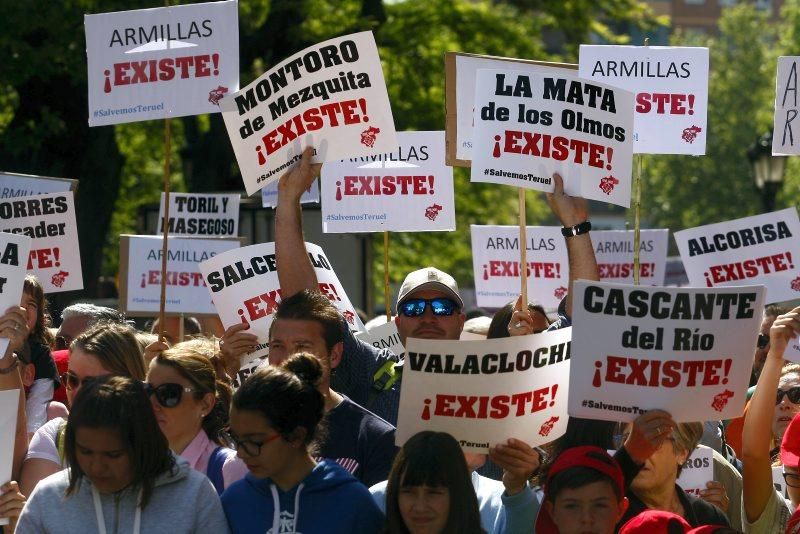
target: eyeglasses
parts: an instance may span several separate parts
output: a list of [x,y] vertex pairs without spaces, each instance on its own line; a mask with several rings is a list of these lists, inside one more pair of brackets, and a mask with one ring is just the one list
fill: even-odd
[[800,474],[788,473],[784,472],[783,477],[787,485],[794,488],[800,488]]
[[250,440],[242,440],[230,432],[229,437],[235,450],[243,450],[247,456],[254,457],[260,455],[263,446],[281,437],[280,433],[267,438],[263,442],[258,442]]
[[174,408],[180,403],[184,392],[191,392],[196,391],[192,388],[175,383],[165,383],[158,386],[154,386],[149,383],[144,383],[144,389],[148,396],[155,394],[156,399],[161,406],[167,408]]
[[784,395],[788,398],[790,402],[796,404],[800,403],[800,386],[795,386],[788,390],[784,390],[778,389],[776,397],[776,405],[781,404]]
[[60,335],[55,337],[54,346],[55,350],[62,350],[69,349],[70,346],[73,339],[69,336]]
[[78,375],[71,371],[68,371],[60,375],[61,382],[64,384],[65,388],[72,390],[76,390],[88,382],[99,377],[96,376],[88,376],[81,379]]
[[756,345],[758,349],[763,349],[767,347],[769,345],[770,341],[769,335],[761,334],[759,334],[757,339],[757,343]]
[[433,315],[438,316],[452,316],[458,307],[454,300],[447,298],[438,298],[428,299],[416,298],[414,299],[408,299],[399,305],[399,313],[406,317],[418,317],[423,315],[428,304],[430,305]]

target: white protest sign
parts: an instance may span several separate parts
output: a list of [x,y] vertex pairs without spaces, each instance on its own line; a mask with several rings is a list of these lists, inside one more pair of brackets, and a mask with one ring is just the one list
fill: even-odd
[[[12,467],[15,447],[16,425],[20,392],[19,388],[12,390],[8,390],[0,391],[0,484],[4,484],[12,480]],[[9,518],[0,518],[0,526],[9,524]]]
[[73,195],[71,191],[66,192],[32,196],[14,200],[0,200],[0,231],[22,234],[32,238],[31,250],[27,258],[27,269],[39,279],[46,294],[82,289],[83,285],[78,236]]
[[570,380],[570,416],[604,420],[629,422],[649,409],[667,410],[677,422],[727,419],[742,415],[752,365],[753,344],[760,325],[765,291],[762,286],[722,288],[671,288],[627,285],[579,280],[573,286],[573,353]]
[[84,15],[88,64],[89,126],[96,126],[218,112],[218,102],[225,94],[237,91],[239,83],[239,64],[238,5],[235,0],[88,15]]
[[325,41],[295,54],[272,68],[239,92],[226,97],[219,103],[248,195],[252,194],[279,177],[298,162],[305,147],[313,146],[316,151],[313,162],[326,162],[345,158],[387,153],[397,148],[394,123],[376,44],[372,32],[362,32]]
[[[556,64],[536,63],[510,58],[473,56],[462,54],[455,54],[454,60],[455,66],[454,71],[455,127],[455,157],[459,160],[472,160],[472,154],[474,131],[474,123],[473,114],[475,103],[476,76],[479,69],[512,69],[532,74],[537,73],[546,74],[556,72],[575,73],[575,69],[564,63],[562,68]],[[447,97],[449,101],[453,90],[447,87]],[[452,112],[448,101],[448,114]],[[452,119],[449,115],[447,119],[449,124]]]
[[[206,238],[169,238],[168,243],[168,254],[166,276],[166,314],[217,315],[206,288],[203,277],[198,267],[198,263],[230,250],[240,248],[240,242],[236,239]],[[159,313],[163,237],[123,235],[120,239],[121,250],[120,255],[120,304],[122,311],[130,315],[154,315]]]
[[797,363],[800,363],[800,335],[790,340],[785,350],[783,357],[787,360]]
[[798,117],[798,111],[800,107],[798,103],[798,64],[800,57],[796,56],[780,56],[777,61],[776,92],[772,147],[772,155],[793,155],[800,154],[800,120],[794,122]]
[[[269,183],[263,188],[261,189],[262,207],[267,208],[273,208],[277,206],[277,194],[278,180]],[[318,180],[314,180],[311,185],[302,195],[300,200],[301,204],[320,204],[320,196]]]
[[472,153],[471,181],[495,183],[552,192],[555,187],[551,176],[557,172],[563,177],[566,194],[628,207],[630,203],[632,157],[633,94],[624,90],[585,80],[572,73],[562,73],[560,69],[547,74],[533,74],[517,71],[479,69],[476,79],[474,143]]
[[684,464],[681,473],[676,482],[686,493],[699,497],[700,491],[706,490],[706,484],[714,480],[714,476],[713,449],[706,447],[696,447],[692,453]]
[[487,453],[488,448],[513,437],[534,446],[549,442],[564,434],[567,424],[568,385],[571,327],[541,334],[476,341],[446,341],[409,338],[407,342],[395,445],[400,446],[419,431],[430,430],[450,433],[467,451]]
[[321,186],[323,231],[327,233],[394,231],[400,232],[431,231],[450,231],[455,229],[455,212],[452,168],[444,164],[444,131],[432,132],[397,132],[400,148],[392,153],[327,163],[322,167]]
[[[494,226],[470,225],[471,235],[474,279],[477,305],[482,307],[499,308],[516,299],[520,293],[519,242],[519,228],[515,226]],[[569,289],[569,265],[566,244],[559,227],[527,226],[526,234],[528,290],[530,301],[541,304],[545,309],[555,309]]]
[[[633,279],[634,231],[616,230],[592,230],[591,237],[601,280],[609,282],[632,283]],[[656,230],[641,230],[639,243],[640,261],[640,283],[644,285],[663,285],[665,276],[668,241],[668,229],[658,229]]]
[[[171,193],[168,226],[168,234],[198,237],[238,237],[238,229],[240,198],[240,194],[210,194],[188,193]],[[164,201],[165,195],[162,191],[158,219],[158,229],[157,234],[163,234]]]
[[[4,311],[13,306],[19,306],[22,298],[24,279],[26,275],[26,265],[33,239],[24,235],[5,232],[0,232],[0,310]],[[9,343],[9,339],[0,337],[0,359],[4,355]]]
[[766,304],[800,298],[800,224],[796,208],[788,208],[780,211],[697,227],[677,232],[674,235],[690,284],[698,287],[715,287],[738,286],[750,284],[763,284],[767,287]]
[[579,75],[584,78],[605,83],[635,93],[635,114],[633,136],[634,153],[705,155],[708,94],[709,49],[701,47],[625,46],[609,45],[580,45]]
[[783,466],[776,466],[772,468],[772,476],[773,484],[776,490],[785,498],[789,499],[787,488],[783,474]]
[[[258,336],[258,344],[255,351],[244,356],[243,364],[268,353],[268,330],[281,299],[281,290],[279,285],[274,243],[261,243],[229,251],[201,263],[199,267],[220,319],[226,329],[235,324],[246,323],[250,325],[250,331]],[[315,244],[306,243],[306,247],[317,277],[320,291],[331,300],[353,331],[364,331],[363,326],[323,250]]]
[[0,199],[40,195],[50,193],[59,193],[73,190],[77,184],[77,180],[62,178],[55,178],[39,176],[0,172]]
[[376,327],[364,332],[356,334],[356,337],[367,343],[368,343],[379,349],[387,349],[397,355],[405,353],[405,349],[400,340],[398,331],[394,320]]

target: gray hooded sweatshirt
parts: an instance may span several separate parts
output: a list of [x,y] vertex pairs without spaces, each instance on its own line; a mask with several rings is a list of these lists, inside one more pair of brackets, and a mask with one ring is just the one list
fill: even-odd
[[[158,477],[150,500],[146,507],[137,514],[138,488],[129,488],[113,494],[102,494],[94,491],[90,480],[84,477],[76,493],[68,497],[64,495],[69,483],[69,468],[41,480],[32,493],[21,514],[15,532],[19,534],[38,533],[62,534],[72,532],[119,534],[179,534],[201,532],[228,533],[229,529],[217,494],[211,483],[203,474],[193,470],[185,460],[176,456],[176,468]],[[95,493],[99,499],[100,506],[95,506]],[[100,526],[100,517],[105,525]]]

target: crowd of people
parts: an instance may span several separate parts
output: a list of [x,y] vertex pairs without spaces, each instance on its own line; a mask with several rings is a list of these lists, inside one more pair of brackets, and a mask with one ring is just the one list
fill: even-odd
[[[26,277],[21,304],[0,315],[0,335],[10,342],[0,361],[0,390],[20,389],[20,404],[14,436],[12,479],[0,487],[0,519],[8,520],[2,532],[41,533],[92,531],[122,533],[247,532],[290,533],[513,533],[800,532],[800,376],[800,366],[783,360],[788,341],[800,334],[800,309],[765,309],[761,333],[753,341],[752,396],[740,420],[676,423],[666,410],[650,410],[628,425],[570,417],[565,434],[542,448],[511,438],[480,454],[463,450],[450,434],[428,431],[416,434],[399,447],[394,444],[405,356],[358,340],[329,299],[318,291],[318,282],[304,245],[300,198],[319,171],[307,149],[298,167],[280,178],[276,214],[276,262],[283,297],[269,329],[269,360],[234,387],[243,356],[254,349],[259,338],[241,323],[210,336],[196,320],[182,326],[184,337],[137,331],[116,310],[80,303],[64,309],[57,331],[50,325],[43,288],[33,276]],[[555,192],[546,196],[554,214],[567,231],[571,289],[552,318],[540,307],[517,299],[471,329],[491,338],[533,334],[571,326],[573,279],[599,280],[585,200],[564,194],[561,178],[554,174]],[[397,294],[395,323],[402,344],[409,338],[458,340],[465,330],[466,310],[454,278],[433,266],[408,273]],[[687,493],[676,482],[688,457],[700,446],[713,450],[714,478],[699,495]],[[776,489],[772,476],[774,466],[782,466],[788,498]]]

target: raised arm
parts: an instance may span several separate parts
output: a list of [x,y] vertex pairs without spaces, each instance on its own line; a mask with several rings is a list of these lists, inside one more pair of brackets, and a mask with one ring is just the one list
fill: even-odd
[[[565,238],[567,246],[570,273],[568,289],[569,295],[566,301],[566,311],[568,316],[572,316],[572,295],[573,281],[579,279],[599,281],[599,273],[591,238],[588,232],[582,234]],[[555,184],[555,189],[553,193],[547,193],[547,200],[553,213],[559,220],[564,227],[573,227],[588,220],[588,207],[585,198],[568,196],[564,191],[563,178],[556,172],[553,176]]]
[[309,147],[303,153],[300,164],[280,178],[278,186],[278,203],[276,209],[276,230],[275,245],[278,276],[282,295],[284,299],[304,289],[318,290],[318,282],[304,243],[300,200],[304,191],[310,187],[321,168],[321,164],[310,164],[314,149]]
[[747,521],[751,523],[757,521],[763,513],[774,490],[771,469],[770,449],[776,394],[783,364],[783,354],[789,341],[800,332],[800,306],[787,313],[777,317],[770,330],[770,348],[745,418],[742,435],[743,491],[743,502]]

